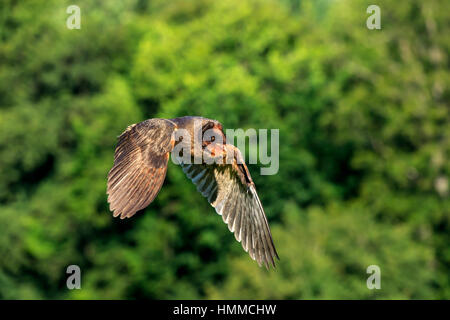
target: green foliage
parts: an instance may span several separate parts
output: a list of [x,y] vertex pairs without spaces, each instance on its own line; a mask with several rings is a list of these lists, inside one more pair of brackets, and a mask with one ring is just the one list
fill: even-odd
[[[359,299],[382,298],[400,299],[404,298],[423,299],[432,297],[433,292],[429,285],[433,281],[432,250],[423,244],[417,243],[413,246],[414,236],[411,228],[405,225],[393,226],[380,224],[370,215],[370,209],[354,205],[331,204],[325,208],[312,207],[305,212],[299,210],[294,203],[287,203],[283,212],[283,224],[275,227],[273,231],[279,245],[279,253],[283,260],[276,272],[268,272],[262,269],[255,269],[240,257],[231,263],[233,273],[240,276],[233,276],[221,288],[211,287],[208,292],[210,297],[216,299],[252,299],[256,297],[263,299]],[[373,264],[379,265],[381,272],[381,290],[368,290],[366,284],[366,268]]]
[[[207,0],[185,1],[77,1],[82,10],[82,29],[70,30],[65,27],[67,1],[3,1],[0,5],[0,238],[0,298],[78,298],[146,298],[195,299],[199,298],[354,299],[450,298],[450,191],[450,142],[449,3],[445,1],[380,2],[382,30],[367,30],[366,25],[368,1]],[[241,249],[218,216],[176,165],[170,163],[166,181],[158,197],[145,211],[126,221],[113,219],[106,201],[106,176],[112,164],[116,137],[130,124],[152,117],[174,117],[195,114],[220,120],[225,128],[280,128],[280,171],[274,176],[260,176],[258,166],[249,166],[271,225],[281,259],[275,272],[260,269]],[[67,265],[78,264],[82,271],[82,289],[70,291],[65,287]],[[366,284],[368,265],[379,265],[382,273],[381,290],[368,290]]]

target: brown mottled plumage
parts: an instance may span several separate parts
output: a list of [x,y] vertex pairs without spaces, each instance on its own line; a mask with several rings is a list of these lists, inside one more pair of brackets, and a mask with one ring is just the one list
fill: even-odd
[[263,264],[268,268],[269,264],[275,267],[274,257],[279,257],[274,246],[269,226],[265,214],[249,172],[238,149],[232,145],[226,143],[221,124],[217,121],[199,117],[182,117],[173,119],[149,119],[140,123],[129,126],[120,136],[115,152],[114,165],[108,175],[107,191],[110,208],[113,213],[114,217],[119,216],[123,219],[132,216],[138,211],[148,206],[157,195],[164,181],[170,152],[180,141],[175,141],[175,132],[180,129],[188,130],[192,139],[190,146],[194,145],[194,126],[200,124],[203,133],[206,129],[212,129],[222,136],[223,143],[217,143],[212,139],[202,142],[202,150],[212,150],[210,157],[222,156],[225,162],[220,164],[204,161],[198,164],[194,164],[193,158],[197,151],[191,147],[191,163],[186,163],[178,156],[177,160],[186,175],[197,186],[197,190],[201,193],[222,217],[229,229],[252,259],[257,261],[259,265]]

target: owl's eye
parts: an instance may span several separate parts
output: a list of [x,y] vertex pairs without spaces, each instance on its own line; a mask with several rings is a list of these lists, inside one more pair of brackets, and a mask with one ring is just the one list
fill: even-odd
[[212,136],[210,140],[212,142],[216,141],[215,140],[215,136]]

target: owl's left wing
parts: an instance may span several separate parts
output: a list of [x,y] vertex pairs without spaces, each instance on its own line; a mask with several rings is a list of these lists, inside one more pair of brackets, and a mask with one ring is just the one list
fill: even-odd
[[146,207],[151,203],[158,193],[165,179],[169,154],[172,149],[174,144],[173,133],[176,129],[176,125],[168,119],[151,119],[129,126],[119,137],[117,147],[115,151],[114,164],[108,175],[107,191],[110,210],[114,212],[114,217],[119,216],[122,218],[131,217],[138,211]]

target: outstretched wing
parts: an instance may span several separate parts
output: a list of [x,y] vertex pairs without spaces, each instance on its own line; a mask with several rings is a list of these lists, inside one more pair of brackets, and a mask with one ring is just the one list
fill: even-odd
[[110,206],[110,210],[114,212],[114,217],[119,216],[123,219],[124,218],[133,216],[136,212],[146,207],[151,203],[158,193],[166,176],[168,158],[174,144],[173,133],[177,126],[171,121],[163,119],[150,119],[139,123],[129,126],[119,137],[115,153],[114,165],[108,175],[107,193]]
[[252,259],[257,261],[260,267],[262,263],[268,268],[270,263],[275,268],[274,258],[279,258],[274,245],[266,216],[247,168],[242,160],[240,165],[237,160],[242,158],[239,150],[231,145],[226,145],[227,148],[233,148],[235,155],[232,164],[191,164],[179,163],[186,175],[197,186],[197,190],[202,194],[215,209],[218,214],[222,216],[223,220],[228,226],[229,230],[234,233],[236,239],[249,254]]

